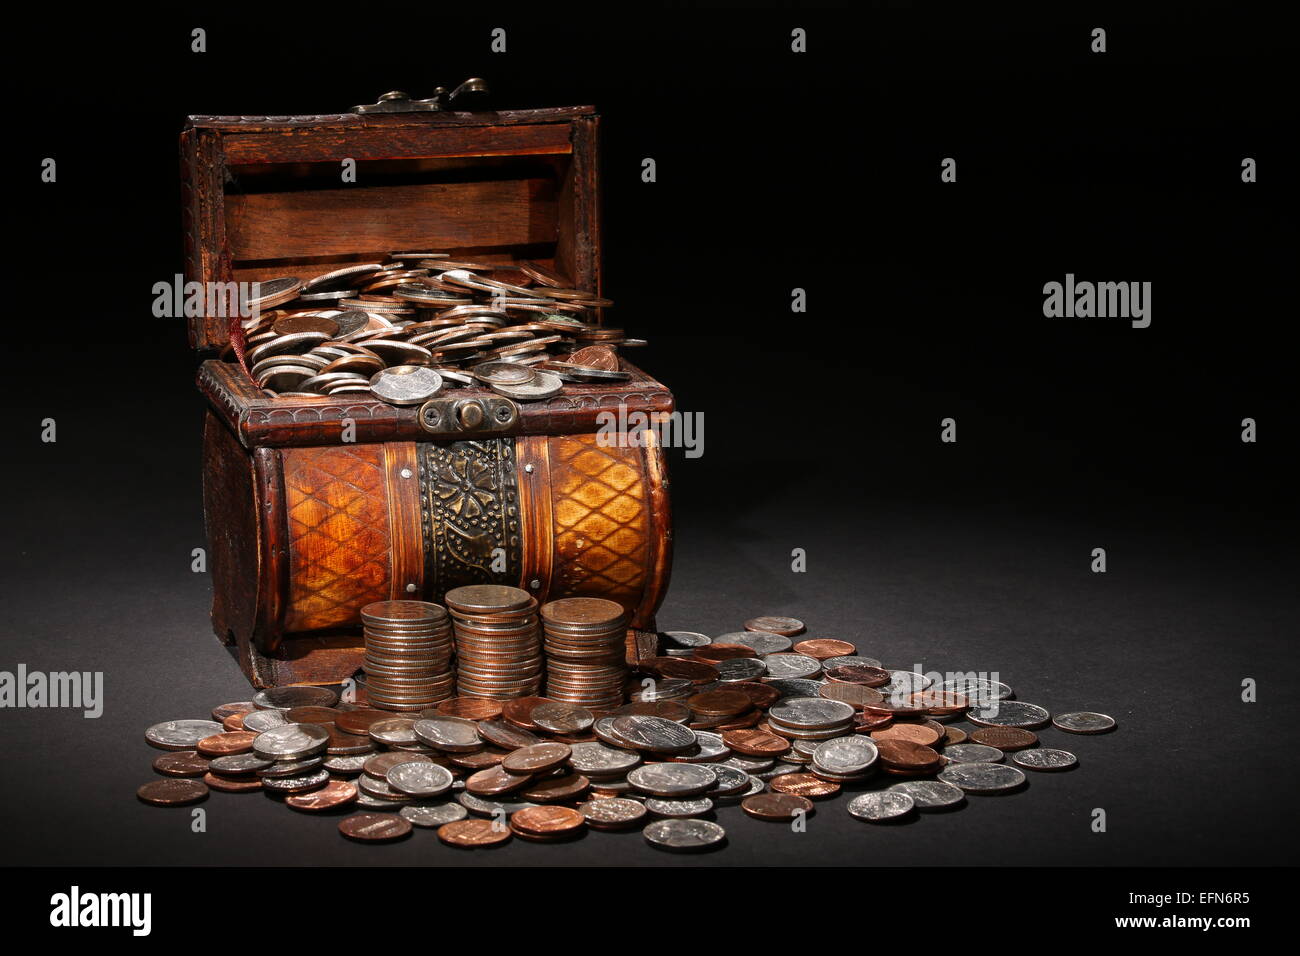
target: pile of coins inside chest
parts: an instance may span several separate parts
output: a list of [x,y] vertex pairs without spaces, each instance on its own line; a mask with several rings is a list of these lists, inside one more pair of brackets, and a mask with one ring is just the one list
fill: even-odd
[[611,307],[613,302],[573,288],[570,279],[540,264],[524,261],[508,265],[454,260],[443,253],[391,253],[389,262],[352,265],[307,280],[287,276],[262,281],[246,309],[252,316],[243,322],[249,374],[268,394],[304,398],[361,392],[395,405],[421,404],[447,388],[486,387],[516,401],[535,401],[561,394],[566,384],[619,383],[631,377],[620,361],[618,349],[644,345],[646,341],[627,337],[621,329],[596,324],[594,310]]
[[[726,844],[726,830],[717,820],[731,804],[751,818],[789,824],[848,790],[845,812],[862,822],[887,823],[921,813],[959,808],[969,795],[1012,793],[1026,786],[1025,772],[1070,771],[1078,762],[1067,750],[1041,746],[1035,730],[1045,727],[1071,734],[1100,734],[1115,729],[1114,719],[1094,712],[1057,713],[1016,699],[1006,683],[970,675],[937,684],[926,674],[886,668],[842,639],[796,639],[805,629],[795,618],[764,616],[746,622],[745,630],[718,637],[678,631],[661,634],[661,656],[638,662],[624,675],[620,697],[605,707],[530,695],[502,699],[464,694],[400,716],[362,701],[343,702],[328,688],[293,686],[261,690],[252,700],[220,705],[208,719],[166,721],[147,729],[147,742],[168,752],[153,763],[161,778],[138,789],[140,800],[158,806],[186,805],[206,798],[210,791],[262,791],[298,811],[337,813],[340,834],[355,841],[380,842],[407,838],[415,828],[434,828],[441,843],[464,848],[495,846],[515,838],[543,842],[568,840],[587,830],[638,830],[654,848],[678,851],[706,850]],[[603,646],[604,609],[575,605],[544,616],[547,644],[555,634],[566,652]],[[454,614],[481,613],[483,600],[461,594]]]

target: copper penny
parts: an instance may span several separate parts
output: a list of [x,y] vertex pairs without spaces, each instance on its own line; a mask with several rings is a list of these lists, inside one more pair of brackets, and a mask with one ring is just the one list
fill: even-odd
[[825,673],[828,680],[860,684],[870,687],[879,687],[888,684],[892,679],[889,671],[883,668],[863,665],[840,665],[829,669]]
[[164,776],[173,777],[200,777],[208,771],[209,761],[194,750],[163,753],[153,761],[153,769]]
[[772,757],[784,754],[790,747],[790,742],[786,739],[771,733],[756,729],[729,730],[722,734],[724,744],[736,752],[747,756]]
[[294,809],[312,812],[331,809],[354,802],[359,794],[354,783],[337,780],[332,780],[323,787],[310,793],[291,795],[284,800],[285,804]]
[[877,739],[876,743],[880,760],[886,767],[906,771],[923,771],[939,765],[940,757],[937,751],[928,746],[905,740],[889,739]]
[[762,717],[762,711],[756,708],[747,713],[728,718],[724,721],[716,724],[714,729],[719,732],[754,727]]
[[724,690],[708,691],[689,697],[685,703],[692,711],[703,716],[714,716],[729,717],[749,711],[753,706],[749,697],[743,692]]
[[778,792],[776,793],[761,793],[750,796],[741,801],[741,809],[747,814],[758,819],[769,821],[787,822],[794,818],[796,814],[802,812],[805,816],[813,812],[815,805],[807,798],[791,792]]
[[504,756],[510,752],[509,750],[495,749],[485,749],[470,753],[455,753],[447,755],[449,762],[455,766],[473,771],[477,771],[499,765]]
[[789,773],[776,776],[769,781],[770,789],[777,793],[791,794],[816,799],[832,796],[840,791],[841,787],[839,783],[821,779],[810,773]]
[[208,772],[203,776],[203,781],[210,789],[225,792],[237,793],[254,791],[263,789],[261,780],[255,776],[235,778],[221,776]]
[[548,836],[571,835],[583,829],[586,824],[584,816],[578,811],[569,807],[547,806],[520,809],[510,816],[510,825],[518,832]]
[[507,827],[498,825],[496,821],[476,818],[457,821],[443,825],[436,831],[438,839],[448,845],[465,848],[477,848],[497,845],[507,842],[511,837],[511,831]]
[[203,783],[193,779],[170,778],[153,781],[142,786],[137,791],[137,795],[140,800],[151,805],[168,807],[185,805],[201,801],[209,795],[209,788]]
[[503,758],[501,766],[508,772],[522,774],[539,774],[555,769],[568,760],[572,752],[568,745],[557,742],[541,742],[515,751]]
[[217,734],[200,740],[196,745],[196,749],[199,753],[209,757],[214,757],[252,752],[253,742],[258,735],[250,731],[240,731]]
[[961,744],[966,741],[968,736],[966,731],[947,725],[944,729],[944,739],[942,743],[944,747]]
[[689,657],[707,663],[740,658],[749,658],[758,656],[754,649],[744,645],[734,644],[720,644],[715,643],[691,649]]
[[520,792],[519,797],[527,801],[542,804],[566,803],[577,799],[585,794],[590,785],[590,779],[580,774],[573,773],[557,777],[549,777],[532,783]]
[[397,814],[381,813],[359,813],[342,819],[338,825],[339,832],[346,838],[361,842],[387,842],[402,838],[410,834],[413,828],[410,822]]
[[328,723],[323,725],[329,734],[329,739],[327,745],[327,752],[331,755],[357,755],[369,752],[374,749],[374,743],[368,735],[357,735],[346,733],[338,729],[336,724]]
[[1031,731],[1020,728],[1000,727],[983,727],[969,733],[969,739],[973,742],[993,747],[1005,751],[1014,751],[1028,748],[1038,744],[1038,736]]
[[334,723],[342,712],[334,707],[311,706],[302,706],[289,709],[285,715],[287,721],[297,723],[306,723],[325,724]]
[[619,367],[619,361],[616,353],[608,346],[594,345],[578,349],[569,355],[567,360],[571,364],[609,371],[617,371]]
[[675,700],[635,701],[621,706],[605,716],[621,716],[628,715],[655,716],[678,722],[688,720],[691,716],[691,710],[683,703]]
[[865,733],[878,728],[890,726],[895,720],[892,716],[864,713],[855,714],[855,722],[854,731],[860,733]]
[[782,693],[770,685],[746,681],[731,683],[728,689],[745,693],[755,707],[766,709],[780,699]]
[[637,663],[637,669],[664,678],[677,678],[686,680],[696,684],[712,683],[718,680],[720,675],[716,668],[703,662],[684,658],[656,657]]
[[868,704],[881,702],[884,698],[880,692],[872,688],[860,684],[828,681],[821,685],[818,691],[818,695],[827,699],[836,700],[846,703],[860,711]]
[[924,724],[895,722],[891,726],[870,731],[870,737],[878,743],[883,740],[890,740],[908,742],[928,747],[937,743],[943,736],[942,732],[938,732]]
[[528,746],[540,742],[539,738],[529,731],[516,726],[502,719],[479,721],[478,726],[478,731],[481,738],[485,741],[508,751]]
[[530,716],[532,710],[541,703],[551,702],[549,698],[533,696],[512,699],[502,702],[502,717],[510,723],[527,730],[534,731],[541,729],[531,721]]
[[393,713],[375,709],[364,708],[356,710],[341,712],[334,721],[337,728],[343,732],[356,735],[368,735],[369,728],[375,722],[393,717]]
[[806,627],[802,621],[790,617],[770,616],[761,616],[744,622],[744,629],[750,631],[762,631],[776,634],[786,637],[792,637],[805,631]]
[[465,782],[466,791],[477,796],[495,796],[519,790],[527,785],[535,778],[529,773],[515,774],[498,765],[478,771],[467,778]]
[[435,709],[439,715],[460,717],[471,720],[480,721],[492,720],[501,717],[503,712],[503,707],[500,702],[486,698],[464,697],[457,697],[443,701],[436,705]]
[[812,639],[795,643],[792,649],[794,653],[802,654],[820,660],[824,660],[835,657],[852,655],[856,653],[856,646],[847,642],[830,639]]
[[910,702],[926,709],[928,713],[942,716],[958,714],[970,708],[970,702],[966,697],[958,693],[930,690],[915,693],[911,695]]
[[244,730],[244,720],[245,714],[233,714],[223,719],[222,724],[223,729],[228,732],[236,732]]

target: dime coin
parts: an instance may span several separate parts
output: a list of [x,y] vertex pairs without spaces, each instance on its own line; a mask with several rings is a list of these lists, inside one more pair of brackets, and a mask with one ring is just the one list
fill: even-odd
[[911,813],[915,805],[912,797],[906,793],[891,789],[860,794],[850,801],[847,808],[850,815],[857,819],[877,823],[896,820]]
[[958,763],[981,762],[1000,762],[1004,756],[1004,752],[994,747],[976,743],[970,743],[944,747],[943,754],[950,762]]
[[986,706],[994,701],[1010,698],[1013,694],[1012,689],[1007,684],[980,678],[970,677],[949,680],[939,685],[936,690],[960,694],[968,699],[975,706]]
[[157,757],[153,762],[153,769],[161,774],[171,777],[202,777],[209,769],[209,760],[192,750],[165,753]]
[[569,766],[577,772],[592,778],[624,775],[641,761],[635,752],[610,747],[598,742],[588,742],[571,744],[571,754],[568,760]]
[[719,779],[713,769],[705,765],[685,763],[653,763],[640,766],[628,772],[627,777],[628,783],[641,792],[663,797],[684,797],[704,793],[716,785]]
[[323,757],[316,756],[303,759],[272,760],[264,769],[256,771],[259,777],[266,778],[273,778],[297,776],[314,771],[323,765]]
[[966,763],[964,764],[952,764],[942,770],[939,775],[940,781],[959,787],[967,793],[982,794],[993,794],[1011,791],[1023,785],[1026,781],[1024,774],[1016,768],[996,763]]
[[403,838],[412,833],[412,826],[409,821],[395,814],[381,813],[359,813],[341,820],[338,825],[339,832],[346,838],[362,842],[388,842]]
[[422,798],[431,798],[442,794],[451,788],[453,781],[452,773],[444,767],[432,762],[407,762],[395,766],[387,772],[385,779],[393,788],[403,793]]
[[774,679],[804,679],[813,677],[821,672],[821,663],[816,658],[794,653],[776,653],[763,656],[761,659],[766,668],[767,677]]
[[272,767],[273,761],[263,758],[251,753],[220,756],[212,760],[209,769],[219,774],[228,775],[250,774]]
[[337,774],[354,775],[362,772],[365,763],[369,758],[370,754],[359,754],[361,755],[328,756],[323,762],[324,767],[333,773]]
[[701,633],[685,631],[669,631],[667,632],[660,632],[659,636],[661,645],[667,650],[685,650],[705,646],[711,643],[711,638]]
[[1048,748],[1041,748],[1014,753],[1012,757],[1013,762],[1023,768],[1041,771],[1059,771],[1068,770],[1077,765],[1077,758],[1073,754],[1063,750]]
[[806,628],[803,622],[791,617],[769,616],[760,616],[744,622],[744,628],[749,631],[762,631],[789,637],[802,633]]
[[874,765],[879,756],[877,746],[869,739],[862,736],[855,735],[835,738],[818,743],[813,752],[814,768],[845,776],[862,774]]
[[1045,709],[1036,705],[1013,700],[1001,700],[984,707],[972,708],[967,714],[967,720],[980,726],[995,727],[1037,728],[1046,725],[1051,719],[1050,713]]
[[1030,731],[1019,728],[1007,727],[984,727],[970,733],[969,740],[975,743],[995,748],[1004,752],[1020,750],[1036,745],[1038,741],[1037,735]]
[[690,799],[665,799],[652,797],[646,799],[644,805],[645,809],[657,817],[666,818],[688,818],[701,816],[712,811],[714,806],[713,801],[706,797],[702,797]]
[[1095,734],[1104,733],[1114,729],[1117,722],[1110,716],[1098,713],[1088,712],[1073,712],[1075,713],[1060,714],[1053,718],[1052,723],[1056,728],[1069,733],[1080,734]]
[[650,824],[643,829],[643,837],[651,845],[659,849],[681,852],[699,851],[719,846],[725,840],[726,834],[724,828],[714,822],[697,819],[665,819]]
[[416,826],[428,828],[440,827],[446,824],[465,819],[468,815],[468,811],[458,803],[448,802],[447,803],[427,805],[421,804],[402,807],[398,814]]
[[210,789],[203,783],[192,779],[171,778],[152,781],[142,786],[137,790],[137,796],[141,801],[156,806],[181,806],[201,801],[207,797]]
[[173,720],[153,725],[146,730],[145,739],[150,745],[160,749],[174,751],[193,750],[200,740],[222,732],[221,724],[211,720]]
[[288,776],[272,776],[262,775],[261,780],[263,788],[271,791],[291,793],[299,793],[317,789],[329,782],[329,771],[322,769],[317,770],[298,775]]
[[285,724],[257,735],[253,742],[253,752],[266,759],[285,760],[307,757],[324,751],[328,745],[329,733],[323,727],[313,724]]
[[338,701],[338,694],[328,688],[303,685],[292,685],[264,689],[253,696],[253,703],[257,708],[287,711],[295,707],[312,706],[333,707]]
[[512,801],[485,799],[465,791],[460,791],[456,796],[457,802],[466,808],[468,812],[483,817],[495,818],[503,814],[508,815],[520,809],[536,805],[526,801]]
[[445,824],[439,827],[437,831],[438,839],[445,844],[462,848],[480,848],[498,845],[509,841],[511,837],[511,830],[492,821],[481,819],[466,819]]
[[584,817],[588,826],[594,829],[607,830],[627,828],[641,823],[647,815],[647,807],[637,800],[614,797],[594,800],[579,805],[577,809]]
[[354,802],[359,794],[355,784],[343,781],[329,781],[322,788],[309,793],[291,795],[285,799],[285,804],[294,809],[311,812],[331,809]]
[[801,814],[808,815],[814,812],[814,805],[811,800],[795,793],[759,793],[745,798],[740,805],[742,810],[749,816],[768,821],[787,822]]
[[243,729],[257,733],[261,733],[276,727],[285,725],[289,723],[283,712],[278,710],[259,710],[244,715],[243,722]]
[[787,637],[773,633],[762,631],[743,631],[725,634],[718,637],[717,642],[747,646],[754,650],[759,656],[791,650],[793,642]]
[[937,780],[908,780],[891,785],[889,791],[904,793],[910,797],[917,809],[924,811],[936,811],[950,809],[962,803],[965,798],[962,789],[950,783]]

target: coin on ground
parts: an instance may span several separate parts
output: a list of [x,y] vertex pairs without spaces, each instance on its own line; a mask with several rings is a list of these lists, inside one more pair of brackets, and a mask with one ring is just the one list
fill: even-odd
[[981,762],[1000,762],[1005,754],[997,748],[977,743],[969,743],[944,747],[943,754],[950,762],[958,763]]
[[1065,732],[1077,734],[1095,734],[1108,732],[1116,727],[1116,721],[1110,716],[1092,712],[1075,712],[1064,714],[1059,714],[1051,721],[1055,727]]
[[151,726],[145,731],[146,742],[157,748],[171,751],[192,750],[200,740],[224,732],[221,723],[209,720],[187,720],[168,721]]
[[638,749],[662,753],[675,753],[685,751],[696,744],[695,732],[673,721],[661,717],[634,715],[615,717],[611,726],[616,735]]
[[743,627],[749,631],[758,631],[776,634],[786,637],[790,637],[802,633],[806,628],[803,622],[792,617],[772,616],[761,616],[745,621]]
[[510,829],[491,820],[483,819],[466,819],[445,824],[437,830],[438,839],[448,845],[465,848],[477,848],[497,845],[507,842],[512,836]]
[[186,750],[162,754],[153,761],[153,767],[158,773],[171,777],[200,777],[209,770],[209,760],[192,750]]
[[808,815],[814,811],[814,805],[811,800],[798,794],[776,792],[778,793],[759,793],[745,798],[740,805],[742,810],[748,815],[762,820],[783,822],[793,820],[798,813]]
[[411,823],[396,814],[386,813],[359,813],[341,820],[337,827],[343,836],[349,839],[362,842],[386,842],[396,840],[409,835],[412,831]]
[[1004,752],[1024,749],[1036,745],[1038,741],[1037,735],[1030,731],[1019,728],[987,727],[972,731],[968,738],[971,742],[995,748]]
[[1046,725],[1051,719],[1050,713],[1040,706],[1015,700],[1000,700],[983,707],[973,707],[967,714],[967,719],[972,723],[983,726],[994,726],[1024,728],[1034,728]]
[[219,733],[202,739],[196,745],[196,750],[203,755],[210,757],[217,757],[252,752],[253,743],[259,734],[249,731]]
[[201,801],[207,797],[210,789],[203,783],[192,779],[170,778],[150,782],[137,789],[137,798],[146,803],[157,806],[181,806]]
[[427,828],[440,827],[446,824],[462,820],[468,816],[468,812],[460,803],[448,802],[441,804],[425,805],[421,804],[402,807],[398,814],[414,825]]
[[876,741],[885,740],[903,741],[925,746],[932,746],[940,741],[944,735],[924,724],[914,723],[894,723],[889,726],[871,731],[869,736]]
[[351,782],[332,780],[319,789],[309,793],[291,795],[285,799],[285,804],[294,809],[311,812],[331,809],[354,802],[358,795],[357,786]]
[[645,793],[663,797],[682,797],[701,794],[715,786],[718,780],[717,775],[709,766],[700,764],[670,762],[645,764],[628,772],[627,779],[632,786]]
[[964,792],[958,787],[952,784],[936,780],[907,780],[892,785],[889,790],[906,794],[910,797],[918,810],[925,811],[933,811],[950,809],[964,802]]
[[203,776],[203,781],[210,789],[222,792],[230,792],[234,793],[249,792],[263,789],[262,782],[259,778],[246,776],[240,777],[225,777],[209,771]]
[[536,835],[552,839],[575,834],[585,828],[585,819],[583,814],[571,808],[558,806],[538,806],[519,810],[511,816],[509,822],[517,835]]
[[1006,792],[1022,786],[1026,781],[1024,774],[1016,768],[996,763],[967,763],[950,765],[939,773],[940,782],[950,783],[968,793],[981,794],[992,794]]
[[1040,748],[1015,753],[1012,757],[1013,762],[1022,768],[1048,772],[1069,770],[1078,764],[1075,755],[1066,751],[1052,748]]
[[530,720],[540,728],[554,734],[570,734],[579,733],[590,727],[594,721],[594,715],[586,707],[555,701],[549,701],[536,706],[529,715]]
[[646,807],[637,800],[616,797],[594,800],[581,804],[577,808],[586,820],[588,826],[594,829],[621,829],[636,825],[643,821],[647,813]]
[[426,799],[443,794],[452,787],[453,779],[452,773],[441,765],[432,762],[405,762],[392,767],[385,775],[385,779],[394,789],[409,795]]
[[719,846],[725,840],[726,834],[723,827],[710,821],[695,819],[665,819],[650,824],[642,830],[644,839],[654,847],[670,851],[687,852],[704,850]]
[[839,783],[821,779],[810,773],[787,773],[772,778],[768,784],[773,792],[792,794],[817,799],[831,796],[839,792],[841,788]]
[[908,794],[891,790],[885,790],[860,794],[850,801],[847,808],[850,815],[858,819],[870,822],[884,822],[898,819],[910,813],[914,808],[914,801]]

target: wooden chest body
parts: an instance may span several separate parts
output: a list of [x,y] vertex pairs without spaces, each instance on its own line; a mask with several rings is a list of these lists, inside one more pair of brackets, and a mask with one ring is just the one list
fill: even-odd
[[[191,344],[207,354],[197,382],[209,402],[204,439],[204,502],[214,587],[213,630],[236,647],[242,668],[256,686],[344,680],[358,669],[362,655],[358,610],[370,601],[414,597],[438,602],[451,586],[492,581],[525,587],[541,601],[569,595],[599,595],[621,602],[632,614],[629,655],[653,648],[654,615],[666,589],[671,559],[671,523],[663,454],[649,431],[641,442],[610,442],[598,436],[606,413],[668,414],[673,400],[668,389],[630,365],[631,380],[613,385],[567,385],[562,394],[543,401],[513,403],[486,389],[457,389],[430,415],[358,394],[295,398],[264,393],[229,356],[230,323],[221,315],[200,315],[190,319]],[[379,261],[394,250],[434,249],[495,264],[529,259],[572,277],[575,287],[600,294],[596,114],[588,107],[503,113],[425,113],[296,117],[192,117],[181,138],[187,281],[252,282],[290,274],[305,280],[355,262]],[[354,162],[355,182],[342,181],[343,161]]]

